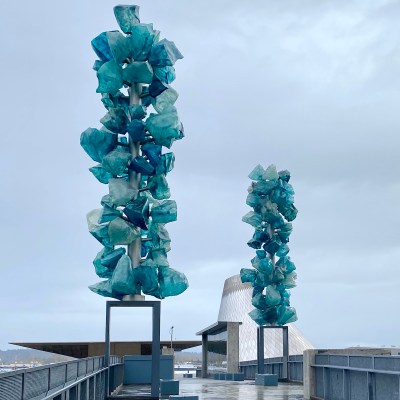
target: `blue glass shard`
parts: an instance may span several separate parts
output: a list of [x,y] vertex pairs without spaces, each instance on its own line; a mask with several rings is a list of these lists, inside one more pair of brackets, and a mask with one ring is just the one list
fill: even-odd
[[149,93],[151,97],[156,97],[162,93],[169,88],[169,85],[164,83],[157,79],[154,79],[149,87]]
[[82,147],[85,151],[94,161],[101,162],[104,156],[114,149],[117,145],[117,136],[109,132],[103,131],[93,128],[88,128],[81,134],[80,139],[80,143]]
[[112,245],[128,245],[132,243],[136,239],[140,238],[141,234],[140,229],[134,225],[122,218],[115,218],[109,223],[108,228],[108,233],[110,241]]
[[154,223],[166,223],[178,220],[177,219],[177,206],[175,200],[164,200],[157,206],[153,206],[151,210],[151,216]]
[[132,26],[131,45],[131,54],[132,58],[136,61],[144,61],[148,59],[153,44],[157,42],[159,37],[160,33],[159,31],[153,29],[153,24],[137,24]]
[[161,157],[162,146],[151,143],[147,143],[143,145],[142,145],[141,149],[143,154],[147,157],[150,163],[155,167],[160,163]]
[[119,248],[115,250],[108,248],[103,248],[96,256],[95,260],[93,262],[95,269],[97,275],[102,278],[110,278],[117,263],[120,257],[125,253],[125,249]]
[[266,287],[265,292],[265,300],[267,305],[270,306],[275,306],[280,304],[281,302],[281,296],[278,290],[277,290],[272,286],[270,285]]
[[279,171],[279,173],[278,174],[280,179],[286,182],[289,182],[290,178],[290,176],[291,176],[289,171],[287,170],[282,170],[284,171]]
[[122,301],[123,295],[112,290],[112,288],[110,280],[105,280],[107,281],[101,281],[95,284],[89,286],[89,289],[93,292],[102,296],[114,298]]
[[176,75],[174,67],[170,66],[166,66],[164,67],[153,67],[153,71],[155,76],[162,82],[168,84],[172,83],[175,79]]
[[251,179],[255,181],[259,181],[264,179],[264,176],[265,172],[263,167],[259,164],[252,170],[248,176]]
[[169,172],[174,168],[175,157],[173,153],[169,151],[169,153],[162,154],[160,157],[160,162],[157,164],[156,171],[157,174],[162,174],[166,175]]
[[112,247],[108,234],[108,223],[98,223],[102,213],[102,209],[96,209],[91,211],[87,215],[87,220],[89,232],[105,247]]
[[295,322],[297,319],[296,310],[292,307],[288,307],[284,305],[283,305],[278,308],[278,320],[277,318],[278,325],[284,325],[288,323]]
[[240,274],[242,283],[249,282],[253,284],[255,283],[257,276],[256,271],[253,269],[249,269],[243,268],[240,270]]
[[148,187],[152,196],[156,199],[159,200],[168,199],[170,196],[170,192],[168,184],[164,175],[160,174],[162,175],[156,175],[149,177],[148,182]]
[[94,64],[92,68],[93,70],[98,71],[100,68],[106,61],[102,60],[95,60]]
[[123,76],[122,67],[114,61],[110,61],[104,63],[97,72],[97,75],[99,83],[98,87],[96,90],[97,93],[105,93],[116,94],[123,85]]
[[135,5],[118,5],[114,7],[114,14],[117,21],[121,29],[125,33],[131,33],[134,26],[140,22],[139,15],[139,6]]
[[148,230],[149,212],[149,202],[146,196],[140,196],[131,202],[123,209],[123,213],[127,216],[130,222],[144,230]]
[[276,168],[275,165],[271,164],[272,165],[269,165],[265,171],[264,175],[264,179],[269,180],[275,180],[279,179],[279,176]]
[[184,292],[188,287],[188,282],[186,276],[182,273],[175,270],[171,268],[159,266],[159,271],[160,296],[162,298],[172,296],[176,296]]
[[258,292],[256,294],[252,296],[252,305],[256,308],[262,310],[263,310],[266,308],[266,304],[265,297],[262,293]]
[[99,222],[100,224],[112,221],[114,219],[121,216],[122,215],[120,211],[117,209],[105,205],[102,212],[101,217],[100,215]]
[[156,144],[164,146],[170,148],[173,142],[181,138],[181,124],[178,117],[175,107],[172,106],[164,110],[163,114],[151,114],[146,121],[146,127],[147,129],[153,137]]
[[132,105],[130,106],[129,107],[129,112],[132,120],[138,119],[137,120],[143,119],[146,115],[146,108],[142,105]]
[[153,166],[143,157],[141,156],[136,156],[131,162],[129,166],[129,169],[145,175],[150,175],[154,174],[155,170]]
[[145,129],[145,125],[143,121],[137,119],[133,119],[129,124],[127,128],[128,133],[131,138],[133,142],[140,142],[144,140],[146,134]]
[[100,121],[107,129],[115,133],[126,134],[127,128],[129,122],[126,114],[124,110],[120,108],[110,108],[108,112]]
[[179,51],[173,42],[166,39],[164,39],[152,46],[149,61],[152,65],[159,66],[173,66],[178,59],[182,59],[183,55]]
[[92,40],[91,44],[98,57],[103,61],[109,61],[114,60],[115,62],[120,64],[123,63],[130,53],[130,43],[128,39],[118,31],[111,31],[107,32],[102,33]]
[[113,175],[104,169],[101,165],[101,164],[96,165],[96,166],[89,168],[89,171],[95,176],[98,181],[104,184],[108,184],[109,180],[109,179],[113,178]]
[[278,182],[279,181],[257,181],[256,183],[252,182],[252,189],[255,194],[262,195],[264,196],[269,194],[276,186]]
[[114,176],[123,175],[126,171],[128,164],[131,158],[131,155],[127,149],[117,148],[106,155],[103,159],[102,164],[103,168]]
[[174,105],[179,96],[177,91],[172,88],[168,88],[165,90],[161,92],[163,93],[158,94],[157,97],[152,97],[151,99],[151,103],[154,109],[160,114]]
[[136,291],[136,287],[134,278],[134,274],[132,264],[130,259],[127,255],[123,255],[119,260],[116,266],[111,279],[111,284],[112,290],[125,295],[130,294],[134,294]]
[[140,286],[144,294],[151,295],[159,297],[158,269],[155,265],[142,265],[134,268],[134,275],[135,283]]
[[123,70],[123,77],[124,83],[130,85],[136,83],[141,83],[148,84],[152,83],[153,77],[153,70],[151,66],[148,62],[138,61],[140,62],[132,62],[126,66]]
[[109,197],[108,201],[113,205],[118,206],[124,206],[134,198],[137,196],[138,190],[132,188],[130,184],[126,181],[122,179],[109,179]]
[[249,211],[244,217],[243,215],[242,221],[251,225],[257,228],[257,227],[261,227],[262,223],[262,219],[261,215],[252,211]]
[[170,244],[171,240],[168,232],[164,225],[164,224],[151,223],[148,233],[148,237],[152,239],[152,245],[154,249],[161,249],[159,248],[165,249],[166,252],[170,251],[171,247]]
[[276,254],[278,257],[282,257],[286,256],[289,252],[290,250],[287,244],[285,243],[281,245],[279,249],[276,253]]

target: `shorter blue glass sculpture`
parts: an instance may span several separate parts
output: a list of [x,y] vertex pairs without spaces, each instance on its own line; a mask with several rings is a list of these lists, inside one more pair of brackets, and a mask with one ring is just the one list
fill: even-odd
[[[248,246],[256,250],[256,255],[251,261],[253,269],[242,268],[240,272],[242,282],[249,282],[253,286],[252,305],[256,308],[248,314],[258,325],[276,325],[280,326],[297,320],[296,310],[290,306],[290,293],[286,290],[296,286],[296,267],[288,256],[289,248],[287,244],[292,230],[292,225],[289,221],[294,220],[297,214],[297,210],[294,205],[294,192],[292,186],[288,183],[290,179],[290,172],[285,170],[278,173],[275,166],[271,164],[266,170],[258,164],[248,176],[253,180],[249,188],[246,203],[254,209],[248,213],[241,219],[255,228],[254,236],[247,242]],[[275,256],[279,257],[277,262]]]

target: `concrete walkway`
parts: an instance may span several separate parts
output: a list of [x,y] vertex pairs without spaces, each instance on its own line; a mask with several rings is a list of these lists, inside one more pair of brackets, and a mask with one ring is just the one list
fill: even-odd
[[[230,381],[221,381],[208,379],[194,378],[180,378],[180,395],[195,395],[199,396],[199,400],[219,400],[223,399],[230,400],[303,400],[303,389],[302,385],[290,383],[281,383],[277,386],[264,387],[255,385],[253,381],[236,382]],[[150,387],[140,386],[125,386],[115,398],[117,400],[119,396],[140,395],[144,395],[150,392]]]

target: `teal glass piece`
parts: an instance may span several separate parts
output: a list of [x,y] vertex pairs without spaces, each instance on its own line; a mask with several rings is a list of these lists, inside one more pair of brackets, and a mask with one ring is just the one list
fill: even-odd
[[153,107],[158,113],[162,113],[167,109],[175,104],[175,103],[178,98],[178,92],[172,88],[167,88],[169,89],[165,90],[160,94],[155,97],[152,97],[151,102],[151,103]]
[[98,57],[103,61],[109,61],[113,60],[119,64],[123,63],[130,54],[130,42],[128,38],[127,38],[118,31],[111,31],[107,32],[102,33],[92,40],[91,44]]
[[129,166],[129,169],[145,175],[150,175],[154,174],[155,170],[153,166],[143,157],[141,156],[136,156],[131,162]]
[[257,228],[254,233],[252,239],[250,239],[247,243],[248,246],[255,249],[260,249],[263,243],[264,243],[270,240],[269,233],[268,235],[267,229],[263,229]]
[[276,262],[276,266],[281,268],[284,273],[287,274],[291,273],[292,272],[296,269],[295,264],[291,261],[290,257],[287,257],[283,256]]
[[151,97],[149,93],[149,86],[142,86],[142,91],[140,96],[142,105],[146,107],[150,106],[151,104]]
[[89,171],[95,176],[98,181],[104,184],[108,184],[109,180],[114,177],[113,176],[113,175],[104,169],[101,165],[101,164],[96,165],[96,166],[89,168]]
[[252,184],[252,189],[254,193],[260,195],[264,196],[269,194],[276,186],[278,182],[279,181],[256,181],[258,182]]
[[162,266],[169,267],[169,263],[167,257],[167,253],[165,249],[161,248],[157,249],[153,248],[149,251],[148,258],[149,259],[150,259],[156,264],[160,266]]
[[168,199],[170,196],[170,191],[168,185],[168,184],[164,175],[155,175],[148,178],[148,186],[151,193],[154,198],[158,200]]
[[254,269],[250,269],[242,268],[240,271],[240,275],[242,283],[249,282],[253,284],[256,282],[257,275],[255,270]]
[[285,224],[283,219],[278,210],[278,206],[270,201],[265,201],[261,210],[261,215],[264,222],[265,220],[269,224],[274,228],[279,228],[284,227]]
[[281,245],[279,249],[276,253],[276,254],[278,257],[282,257],[286,256],[289,252],[290,250],[287,244],[285,243]]
[[109,278],[111,277],[117,263],[120,258],[125,252],[125,248],[119,248],[115,250],[107,248],[103,248],[96,256],[95,260],[93,262],[95,269],[97,275],[102,278]]
[[161,159],[162,146],[151,143],[147,143],[143,145],[142,145],[141,149],[143,154],[145,155],[151,164],[155,167],[158,165]]
[[167,230],[164,225],[165,224],[159,224],[152,222],[149,228],[148,235],[148,237],[152,239],[152,247],[155,249],[161,249],[159,248],[165,249],[166,252],[170,251],[171,247],[170,245],[171,241],[169,234]]
[[124,110],[120,108],[110,108],[108,112],[100,121],[107,129],[113,132],[122,134],[126,133],[128,124],[128,119],[126,114]]
[[122,67],[114,61],[110,61],[104,63],[97,72],[97,75],[99,83],[98,87],[96,90],[97,93],[107,93],[114,94],[118,92],[123,85],[123,76]]
[[263,311],[256,308],[247,314],[259,325],[262,326],[267,324],[267,322],[264,316],[264,315]]
[[95,60],[94,64],[92,68],[94,70],[97,72],[100,68],[106,61],[102,60]]
[[123,295],[114,291],[113,291],[110,280],[105,280],[107,281],[101,281],[95,284],[89,286],[89,289],[93,292],[99,295],[106,297],[114,298],[122,301]]
[[270,241],[266,243],[263,245],[263,249],[268,252],[271,256],[275,254],[279,249],[282,245],[282,243],[278,235],[273,235],[273,236]]
[[263,274],[271,275],[273,271],[273,266],[269,258],[260,258],[256,255],[251,261],[253,267]]
[[[142,258],[146,258],[150,250],[153,248],[152,243],[151,241],[143,241],[142,239],[141,246],[141,256]],[[143,235],[143,232],[142,233]]]
[[109,179],[109,194],[110,196],[108,200],[112,204],[116,206],[124,206],[134,198],[137,196],[138,190],[132,188],[128,182],[122,179]]
[[261,227],[262,223],[262,219],[261,215],[252,211],[251,211],[246,214],[246,215],[242,217],[242,221],[251,225],[256,228]]
[[278,316],[277,321],[278,325],[284,325],[288,323],[294,322],[297,320],[297,316],[296,311],[293,307],[288,307],[283,305],[279,307],[278,308]]
[[121,212],[117,209],[105,205],[102,211],[101,215],[99,219],[99,223],[104,223],[109,222],[118,217],[121,217]]
[[153,45],[150,52],[149,61],[152,65],[159,66],[173,66],[178,59],[182,59],[183,55],[179,51],[173,42],[166,39],[164,39]]
[[118,147],[118,148],[112,151],[106,155],[103,159],[102,163],[102,167],[107,171],[114,176],[121,176],[125,174],[127,169],[128,163],[130,162],[131,156],[127,148]]
[[132,243],[135,239],[140,238],[141,234],[140,229],[134,225],[127,221],[121,218],[115,218],[109,223],[108,228],[108,234],[110,241],[111,245],[128,245]]
[[263,167],[259,164],[250,172],[251,173],[247,176],[252,180],[257,181],[263,180],[265,172]]
[[174,67],[170,66],[159,67],[155,66],[154,65],[153,70],[154,76],[158,78],[161,82],[168,84],[172,83],[175,79],[176,75]]
[[252,207],[256,210],[260,210],[262,205],[261,198],[253,192],[248,194],[246,200],[246,204]]
[[275,166],[276,165],[270,164],[265,171],[264,175],[264,179],[269,180],[277,180],[279,179],[279,175]]
[[81,134],[80,139],[80,143],[82,147],[85,151],[93,160],[97,162],[101,162],[104,156],[114,149],[117,145],[118,136],[108,132],[104,131],[93,128],[88,128]]
[[133,142],[140,142],[144,140],[146,135],[145,129],[145,125],[143,121],[135,119],[133,119],[129,124],[127,128],[128,133]]
[[170,148],[173,142],[181,138],[181,124],[178,117],[175,107],[172,106],[164,110],[162,114],[151,114],[146,121],[146,127],[147,129],[153,137],[156,144]]
[[168,153],[162,154],[160,157],[160,161],[157,165],[156,170],[156,174],[161,174],[165,175],[171,171],[174,167],[175,158],[174,153],[170,152]]
[[296,282],[297,276],[296,272],[292,271],[283,278],[282,282],[281,282],[285,289],[290,289],[296,287]]
[[156,97],[162,93],[170,87],[170,86],[166,84],[155,78],[152,82],[150,86],[148,88],[150,97]]
[[126,84],[130,85],[135,83],[139,83],[150,84],[153,79],[153,70],[151,66],[148,62],[141,62],[135,61],[127,65],[123,70],[123,79]]
[[115,176],[122,175],[126,172],[127,166],[131,159],[131,155],[127,149],[117,148],[109,153],[103,158],[102,165],[104,169],[110,173]]
[[279,171],[279,173],[278,174],[280,179],[286,182],[289,182],[290,178],[290,176],[291,176],[289,171],[287,170],[282,170],[284,171]]
[[91,211],[87,215],[87,220],[89,232],[105,247],[112,247],[108,234],[108,223],[98,223],[102,213],[102,209],[96,209]]
[[171,296],[176,296],[184,292],[188,287],[188,280],[184,274],[171,268],[165,267],[159,267],[159,274],[160,294],[160,298],[163,298]]
[[148,295],[152,295],[159,298],[159,296],[158,268],[154,265],[142,265],[134,268],[134,275],[135,283],[140,286],[143,293]]
[[127,255],[123,255],[119,260],[116,266],[111,279],[111,286],[113,291],[126,295],[129,294],[135,294],[136,290],[133,267],[130,259]]
[[270,285],[266,287],[265,292],[265,301],[268,306],[275,306],[280,304],[281,302],[281,296],[278,290],[277,290],[272,286]]
[[129,112],[132,120],[139,120],[143,119],[146,115],[147,114],[146,109],[143,105],[133,105],[129,106]]
[[151,210],[151,215],[153,223],[165,223],[172,222],[177,220],[177,206],[175,200],[164,200],[157,206],[153,206]]
[[293,228],[291,223],[286,223],[282,225],[278,231],[278,234],[282,242],[285,243],[289,242],[289,238]]
[[263,293],[258,292],[252,296],[252,305],[256,308],[262,310],[263,310],[267,307],[266,306],[265,296],[261,294]]
[[291,205],[282,209],[282,213],[287,221],[291,222],[292,221],[296,218],[298,212],[297,208],[293,205]]
[[140,22],[139,15],[139,6],[135,5],[118,5],[114,7],[114,14],[119,26],[124,33],[131,33],[134,26]]
[[146,230],[148,229],[149,213],[149,203],[148,199],[144,196],[138,196],[138,198],[127,204],[127,205],[123,210],[123,212],[131,223],[140,228]]
[[148,59],[153,44],[157,42],[159,38],[160,32],[153,29],[153,24],[137,24],[132,27],[131,44],[131,55],[134,61],[144,61]]
[[114,94],[106,93],[101,94],[102,98],[101,100],[105,108],[108,110],[112,108],[117,108],[124,109],[127,113],[129,106],[129,96],[126,95],[121,92],[122,91],[118,91]]

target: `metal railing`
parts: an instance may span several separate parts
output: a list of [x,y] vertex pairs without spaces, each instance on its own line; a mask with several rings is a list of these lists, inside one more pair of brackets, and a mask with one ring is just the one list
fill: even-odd
[[123,369],[122,358],[115,356],[110,356],[110,370],[105,366],[104,357],[94,357],[75,360],[70,362],[53,364],[38,367],[19,370],[0,374],[0,400],[37,400],[41,399],[50,400],[62,400],[66,399],[73,400],[103,400],[105,397],[105,384],[106,374],[109,373],[110,385],[112,391],[121,384],[123,380]]
[[325,354],[315,354],[315,363],[311,366],[314,372],[315,383],[314,388],[313,399],[326,399],[351,400],[355,399],[376,400],[400,400],[399,390],[400,384],[400,356],[375,356],[353,355]]
[[[288,362],[288,381],[299,382],[303,382],[303,355],[290,355]],[[264,373],[269,374],[277,374],[279,379],[281,379],[283,375],[283,357],[276,357],[274,358],[269,358],[264,360]],[[257,372],[257,360],[240,362],[240,371],[245,374],[245,379],[255,379],[255,375]]]

